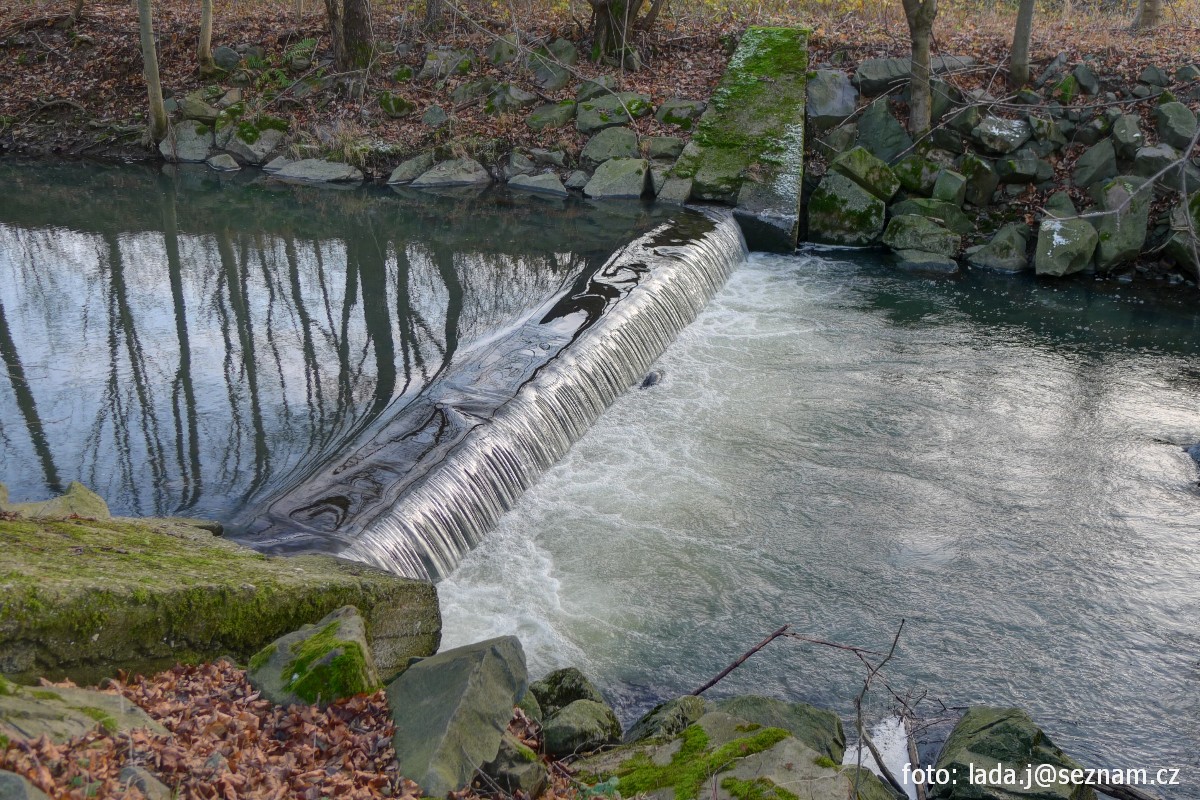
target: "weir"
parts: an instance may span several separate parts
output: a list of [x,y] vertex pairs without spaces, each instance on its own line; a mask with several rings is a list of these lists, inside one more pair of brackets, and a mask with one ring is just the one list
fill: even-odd
[[542,472],[558,460],[616,397],[641,379],[650,365],[724,283],[731,270],[745,258],[746,246],[736,222],[727,214],[685,215],[657,227],[624,247],[593,273],[583,275],[570,290],[545,304],[512,330],[476,349],[349,456],[278,497],[244,532],[247,543],[270,552],[326,551],[412,577],[435,579],[448,573]]

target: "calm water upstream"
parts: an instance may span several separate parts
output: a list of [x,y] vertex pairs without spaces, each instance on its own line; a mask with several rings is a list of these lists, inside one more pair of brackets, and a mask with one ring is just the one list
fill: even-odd
[[[1082,762],[1113,767],[1181,766],[1186,784],[1173,796],[1200,797],[1200,503],[1196,465],[1174,443],[1200,439],[1200,317],[1187,305],[1164,305],[1125,289],[1100,295],[1085,285],[1056,286],[992,275],[936,283],[830,253],[792,258],[755,255],[657,363],[666,378],[658,387],[626,393],[440,588],[450,646],[505,632],[521,636],[536,672],[572,663],[592,674],[630,721],[654,701],[691,690],[784,622],[817,637],[884,649],[902,618],[908,622],[890,673],[894,690],[925,691],[952,706],[979,702],[1022,705]],[[830,705],[849,717],[861,672],[844,654],[784,641],[773,644],[719,685],[717,693],[765,693]]]

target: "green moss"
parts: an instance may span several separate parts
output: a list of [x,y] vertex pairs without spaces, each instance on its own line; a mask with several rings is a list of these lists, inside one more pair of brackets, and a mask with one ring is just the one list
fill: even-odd
[[241,121],[237,127],[237,137],[248,144],[254,144],[259,139],[260,133],[258,129],[253,123],[246,121]]
[[1078,83],[1073,75],[1068,75],[1059,82],[1055,87],[1054,91],[1061,103],[1070,104],[1078,92]]
[[829,768],[836,768],[839,766],[828,756],[822,755],[813,759],[813,763],[818,766]]
[[53,692],[40,690],[30,690],[29,695],[38,700],[58,702],[62,699],[59,695]]
[[17,694],[17,687],[2,676],[0,676],[0,696],[11,696]]
[[0,733],[0,750],[5,750],[9,745],[10,741],[8,737]]
[[520,743],[518,743],[515,749],[518,758],[524,762],[531,763],[538,761],[537,753],[530,748]]
[[293,648],[294,660],[285,666],[282,674],[293,678],[285,682],[285,688],[309,703],[366,693],[379,688],[369,684],[365,667],[367,657],[356,643],[340,640],[336,637],[341,623],[334,620]]
[[76,709],[89,717],[95,720],[108,732],[115,732],[119,727],[115,718],[105,711],[97,708],[84,706]]
[[701,787],[714,775],[728,768],[734,761],[766,750],[790,735],[787,731],[776,728],[764,728],[750,736],[734,740],[708,753],[709,740],[704,730],[698,725],[691,725],[679,734],[682,741],[680,749],[666,766],[655,765],[645,752],[639,753],[621,765],[617,771],[622,792],[626,796],[651,792],[670,787],[674,789],[675,800],[695,800],[699,795]]
[[414,69],[410,66],[405,65],[397,68],[393,74],[393,80],[398,83],[408,83],[414,78]]
[[752,732],[761,728],[762,726],[756,723],[744,723],[736,726],[736,730],[740,732]]
[[248,665],[249,671],[254,672],[260,669],[267,663],[277,650],[276,643],[271,643],[257,653],[249,660]]
[[799,800],[799,796],[780,787],[770,780],[763,778],[748,781],[732,778],[727,778],[721,782],[721,787],[727,791],[736,800]]

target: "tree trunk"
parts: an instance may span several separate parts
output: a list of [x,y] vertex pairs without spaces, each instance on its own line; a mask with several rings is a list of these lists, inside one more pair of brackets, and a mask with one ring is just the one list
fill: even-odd
[[329,24],[334,62],[339,71],[346,72],[364,69],[369,65],[373,50],[373,33],[372,29],[370,0],[325,0]]
[[930,89],[932,28],[937,8],[937,0],[902,0],[911,37],[911,66],[909,131],[917,136],[928,132],[931,126],[931,94]]
[[629,39],[644,0],[589,0],[594,12],[593,33],[593,41],[591,56],[593,61],[634,68],[631,64],[640,63],[640,59]]
[[1011,54],[1010,77],[1013,87],[1020,87],[1026,85],[1030,81],[1029,60],[1029,52],[1034,11],[1034,0],[1020,0],[1016,22]]
[[151,0],[138,0],[139,22],[140,37],[149,104],[149,131],[151,139],[156,143],[162,141],[167,134],[168,122],[162,92],[156,49],[152,13]]
[[295,11],[297,19],[297,23],[303,20],[304,10],[304,0],[295,0]]
[[72,25],[76,24],[82,15],[84,0],[74,0],[70,20],[70,24]]
[[211,42],[212,38],[213,0],[201,0],[201,11],[200,32],[197,55],[201,75],[210,75],[217,70],[213,59]]
[[444,0],[426,0],[424,20],[424,28],[431,31],[436,30],[441,27],[444,8]]
[[1133,30],[1143,30],[1155,27],[1161,23],[1161,0],[1140,0],[1137,13],[1132,26]]

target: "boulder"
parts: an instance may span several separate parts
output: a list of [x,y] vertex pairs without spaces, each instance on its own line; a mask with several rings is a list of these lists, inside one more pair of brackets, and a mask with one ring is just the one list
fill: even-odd
[[844,176],[834,173],[825,176],[809,200],[807,208],[809,239],[820,243],[855,246],[864,246],[874,243],[883,232],[886,214],[886,204]]
[[424,124],[435,129],[446,123],[449,117],[444,109],[439,105],[432,105],[422,114],[421,121]]
[[487,96],[496,88],[496,81],[488,75],[480,78],[459,84],[451,93],[451,98],[456,105],[463,105]]
[[905,129],[890,112],[887,99],[883,98],[872,103],[863,114],[858,123],[858,136],[857,143],[878,158],[890,164],[913,147],[913,141]]
[[1047,218],[1041,222],[1036,243],[1034,264],[1037,275],[1062,276],[1082,271],[1090,265],[1098,242],[1098,236],[1094,227],[1084,219],[1059,219]]
[[581,671],[573,667],[567,667],[552,672],[530,685],[529,692],[536,697],[544,716],[549,717],[576,700],[585,699],[600,703],[606,702],[600,692]]
[[967,186],[967,178],[954,170],[944,169],[938,175],[932,193],[932,199],[946,202],[958,207],[962,206],[965,201]]
[[365,618],[373,657],[382,674],[395,675],[411,657],[432,654],[441,636],[435,587],[359,564],[316,555],[274,559],[216,536],[189,520],[0,519],[0,589],[6,598],[5,614],[0,620],[0,671],[23,680],[43,677],[93,683],[122,669],[151,675],[180,661],[192,663],[228,655],[244,660],[278,637],[347,604],[357,607]]
[[1169,85],[1170,79],[1167,74],[1162,68],[1151,65],[1142,70],[1138,77],[1139,82],[1152,86],[1165,87]]
[[293,162],[285,157],[283,156],[277,156],[262,167],[263,171],[269,174],[275,174]]
[[1186,203],[1182,201],[1173,208],[1170,218],[1171,231],[1163,252],[1181,266],[1190,270],[1193,277],[1200,277],[1200,191],[1192,193]]
[[49,800],[48,796],[23,776],[6,770],[0,770],[0,800]]
[[242,167],[233,157],[227,153],[222,153],[210,157],[206,162],[211,169],[220,172],[235,172],[240,171]]
[[556,149],[552,150],[534,147],[529,150],[530,156],[533,160],[535,164],[541,167],[556,167],[561,168],[565,166],[566,162],[566,153],[561,149]]
[[707,102],[700,100],[694,100],[679,98],[670,98],[665,100],[655,113],[656,120],[664,124],[674,125],[685,130],[692,130],[707,107]]
[[231,137],[225,148],[229,153],[245,164],[258,165],[265,163],[284,141],[286,135],[283,131],[273,128],[262,130],[252,126],[239,127],[236,134]]
[[1046,214],[1054,218],[1063,219],[1076,216],[1078,212],[1069,194],[1066,190],[1061,190],[1050,195],[1046,200],[1044,207]]
[[593,169],[602,163],[614,158],[634,158],[638,156],[638,138],[635,132],[625,127],[605,128],[593,136],[584,146],[580,155],[580,161],[586,166]]
[[196,93],[190,93],[178,102],[178,112],[183,119],[198,122],[210,126],[215,124],[220,113],[218,109],[206,102]]
[[490,174],[477,160],[467,157],[440,162],[411,182],[411,186],[419,188],[469,186],[485,186],[493,182]]
[[388,179],[387,183],[391,185],[408,184],[415,180],[430,169],[433,165],[434,155],[432,151],[426,151],[404,161],[393,170]]
[[286,181],[310,183],[357,183],[363,181],[363,173],[357,168],[348,164],[317,159],[303,159],[292,163],[275,173],[275,178]]
[[1081,63],[1074,68],[1071,74],[1078,87],[1085,93],[1089,95],[1097,95],[1100,91],[1100,86],[1098,78],[1087,63]]
[[1025,224],[1010,224],[1000,228],[987,244],[972,253],[966,258],[969,265],[1006,272],[1019,272],[1031,268],[1027,254],[1029,230]]
[[873,97],[882,94],[890,89],[907,83],[911,76],[911,60],[906,58],[876,58],[863,60],[858,66],[854,76],[854,82],[865,96]]
[[684,146],[683,140],[677,137],[656,136],[647,138],[647,156],[653,160],[674,160],[678,158]]
[[580,699],[572,702],[547,718],[543,724],[544,745],[547,754],[555,758],[562,758],[570,755],[591,752],[607,745],[620,743],[621,737],[621,726],[614,712],[605,703],[587,699]]
[[1027,184],[1035,182],[1039,179],[1040,167],[1040,161],[1031,150],[1022,150],[1006,156],[998,158],[994,161],[996,174],[1001,184]]
[[346,606],[332,612],[313,625],[306,625],[277,639],[251,658],[246,677],[266,698],[277,705],[325,705],[347,697],[373,692],[382,685],[367,642],[365,623],[353,606]]
[[492,41],[485,51],[485,58],[493,65],[498,66],[516,61],[520,51],[519,35],[515,33],[503,35]]
[[501,168],[503,180],[507,181],[518,176],[526,176],[533,175],[537,170],[537,166],[529,156],[519,151],[515,150],[510,153],[506,164]]
[[934,220],[959,235],[970,235],[974,230],[974,222],[960,208],[950,203],[934,199],[916,198],[911,198],[893,205],[890,209],[890,213],[894,216],[903,215],[918,215]]
[[692,191],[692,179],[667,177],[662,186],[657,192],[656,199],[661,202],[681,205],[686,203],[690,200]]
[[840,155],[831,162],[829,170],[849,178],[876,197],[886,202],[892,198],[900,187],[900,182],[886,163],[872,155],[864,147],[858,146]]
[[160,152],[166,160],[175,163],[201,163],[207,160],[214,143],[212,130],[209,126],[193,121],[184,121],[171,126],[167,136],[159,144]]
[[1099,182],[1116,176],[1117,170],[1115,149],[1111,140],[1105,139],[1092,146],[1079,157],[1072,172],[1072,182],[1078,187],[1087,188]]
[[647,192],[649,177],[649,164],[646,160],[637,158],[614,158],[601,164],[596,170],[583,188],[585,196],[598,199],[629,198],[638,198]]
[[454,75],[464,75],[470,72],[474,64],[474,55],[469,50],[461,49],[440,49],[430,52],[417,76],[418,81],[439,81]]
[[989,770],[998,765],[1015,770],[1017,782],[1000,785],[983,785],[960,779],[955,784],[930,785],[930,800],[1085,800],[1095,800],[1094,790],[1087,786],[1056,783],[1044,786],[1023,787],[1021,779],[1027,766],[1048,765],[1068,771],[1079,767],[1040,730],[1028,715],[1020,709],[974,706],[969,709],[955,727],[943,747],[936,764],[937,769],[944,769],[963,777],[973,770]]
[[741,696],[719,701],[716,709],[765,728],[781,728],[818,753],[840,764],[845,753],[845,737],[840,718],[832,711],[818,708],[804,703],[791,703],[773,698],[758,696]]
[[1200,65],[1191,64],[1183,66],[1178,69],[1175,74],[1175,80],[1180,83],[1186,83],[1200,80]]
[[536,105],[539,100],[538,96],[510,83],[501,83],[494,88],[485,105],[485,110],[490,114],[499,114],[515,112]]
[[1159,136],[1162,141],[1174,147],[1182,149],[1190,145],[1197,132],[1197,118],[1190,108],[1178,101],[1173,101],[1158,105],[1154,110],[1154,115]]
[[936,183],[941,167],[937,164],[921,156],[913,154],[900,159],[892,168],[893,173],[906,191],[925,196],[930,196]]
[[511,733],[505,731],[496,758],[483,766],[484,773],[491,777],[508,795],[513,796],[519,791],[531,798],[537,798],[548,784],[549,778],[548,770],[534,751],[525,745]]
[[527,119],[527,126],[534,131],[541,131],[547,129],[564,127],[575,118],[577,111],[576,102],[565,100],[557,103],[551,103],[540,105],[532,111]]
[[415,112],[417,105],[399,93],[384,91],[378,94],[378,102],[381,109],[388,117],[395,119],[405,118]]
[[708,710],[708,704],[704,699],[691,695],[685,695],[657,705],[648,712],[625,733],[624,740],[627,744],[654,738],[662,738],[677,735],[690,725],[699,720]]
[[1067,144],[1067,139],[1058,121],[1053,118],[1045,118],[1032,113],[1027,119],[1035,141],[1048,144],[1056,151],[1060,149]]
[[517,175],[509,180],[508,185],[511,189],[563,197],[569,194],[557,175],[551,173],[536,175]]
[[986,151],[996,156],[1011,153],[1019,148],[1033,136],[1032,129],[1026,119],[1011,120],[990,116],[983,119],[971,132],[971,137]]
[[240,64],[242,57],[236,50],[227,46],[218,46],[212,50],[213,61],[218,68],[226,71],[230,71],[234,69]]
[[0,677],[0,740],[14,741],[19,740],[32,741],[44,736],[59,744],[85,734],[99,726],[110,733],[126,732],[137,728],[156,734],[167,735],[167,731],[140,708],[116,692],[46,686],[30,687],[17,686]]
[[653,106],[648,96],[632,92],[619,92],[615,94],[607,94],[594,99],[578,103],[575,120],[578,131],[584,134],[591,134],[608,127],[629,124],[634,119],[643,117],[653,112]]
[[882,238],[883,243],[894,250],[916,250],[948,256],[952,256],[956,254],[961,244],[961,237],[929,218],[912,214],[902,214],[892,218],[889,222]]
[[583,170],[573,170],[564,182],[564,186],[569,190],[583,190],[590,179],[590,174]]
[[442,797],[469,784],[476,769],[496,759],[513,709],[526,692],[527,676],[524,653],[516,637],[506,636],[450,650],[418,661],[387,688],[388,701],[396,727],[393,738],[399,773],[417,782],[428,797]]
[[123,786],[138,789],[146,800],[174,800],[175,792],[158,779],[145,768],[133,765],[127,765],[121,769],[118,775],[118,779]]
[[845,73],[841,71],[831,70],[818,70],[808,77],[806,111],[808,120],[816,132],[822,131],[840,123],[855,113],[858,105],[858,93]]
[[1152,192],[1144,179],[1134,176],[1119,176],[1107,182],[1097,191],[1098,209],[1109,213],[1094,219],[1099,241],[1095,255],[1096,267],[1102,271],[1107,271],[1116,266],[1136,260],[1142,251],[1147,236],[1150,204]]
[[577,89],[575,101],[581,103],[617,91],[617,81],[612,75],[600,75],[592,79],[582,82]]
[[1111,132],[1116,152],[1118,156],[1124,159],[1133,159],[1138,151],[1145,143],[1145,137],[1140,127],[1138,116],[1124,113],[1113,122]]
[[845,123],[829,130],[811,140],[812,147],[822,156],[828,160],[832,159],[855,146],[855,142],[857,138],[857,123]]

